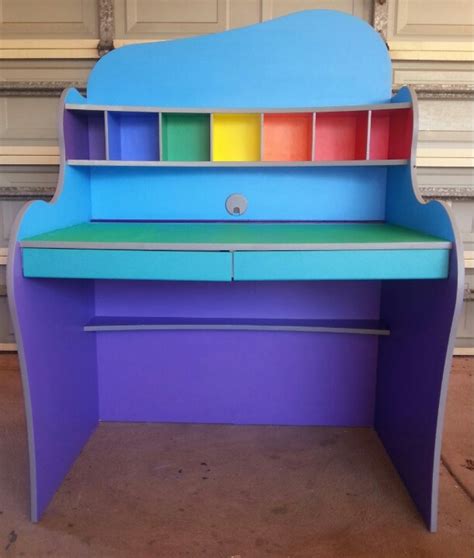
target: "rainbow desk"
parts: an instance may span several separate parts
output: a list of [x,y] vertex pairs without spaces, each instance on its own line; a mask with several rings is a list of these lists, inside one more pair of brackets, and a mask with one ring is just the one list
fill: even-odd
[[458,237],[447,207],[437,202],[423,203],[417,191],[414,172],[417,107],[413,93],[407,87],[391,98],[391,67],[386,47],[374,30],[356,18],[332,11],[307,11],[247,28],[210,36],[120,48],[99,60],[90,77],[86,99],[70,88],[61,99],[61,178],[52,203],[32,202],[21,212],[12,235],[8,285],[21,361],[29,434],[32,520],[38,521],[98,421],[136,421],[345,426],[374,427],[430,529],[436,529],[439,463],[443,413],[456,320],[461,302],[462,269]]

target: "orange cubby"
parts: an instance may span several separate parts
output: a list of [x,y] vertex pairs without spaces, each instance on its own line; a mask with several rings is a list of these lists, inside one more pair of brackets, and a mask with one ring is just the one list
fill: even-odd
[[312,157],[312,113],[266,113],[263,117],[263,161],[311,161]]
[[342,111],[340,112],[322,112],[316,114],[315,125],[315,161],[365,160],[367,152],[368,111]]

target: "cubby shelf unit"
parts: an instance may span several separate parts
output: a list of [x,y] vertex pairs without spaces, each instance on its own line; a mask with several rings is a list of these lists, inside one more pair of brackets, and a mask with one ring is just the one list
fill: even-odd
[[410,157],[413,116],[411,102],[361,106],[269,109],[201,109],[87,105],[66,104],[65,129],[66,157],[69,165],[104,166],[319,166],[342,165],[405,165]]

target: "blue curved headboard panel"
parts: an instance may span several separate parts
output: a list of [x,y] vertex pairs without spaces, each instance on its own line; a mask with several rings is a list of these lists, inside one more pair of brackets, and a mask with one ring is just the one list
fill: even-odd
[[131,45],[113,51],[98,62],[91,74],[88,85],[88,103],[96,104],[157,105],[167,107],[273,107],[341,105],[387,102],[391,95],[391,63],[385,44],[376,31],[364,21],[341,12],[322,10],[300,12],[253,26],[217,34],[166,42]]

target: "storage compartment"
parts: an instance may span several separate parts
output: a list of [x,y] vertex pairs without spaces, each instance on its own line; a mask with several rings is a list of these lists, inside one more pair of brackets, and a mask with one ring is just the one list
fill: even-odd
[[348,111],[346,112],[322,112],[316,114],[315,125],[315,161],[329,161],[362,160],[366,159],[367,149],[368,115],[367,111]]
[[167,161],[210,161],[210,116],[206,114],[163,113],[161,122],[162,124],[162,160]]
[[66,158],[68,160],[104,160],[106,157],[105,140],[105,114],[103,111],[81,110],[70,110],[66,109],[64,112],[64,135]]
[[108,112],[108,159],[113,160],[136,161],[155,161],[159,159],[159,142],[158,113],[120,112]]
[[412,109],[388,109],[372,111],[371,116],[371,124],[369,156],[370,160],[405,159],[409,159],[411,148],[413,128],[413,114]]
[[213,115],[213,129],[212,148],[213,161],[260,161],[260,114],[229,114],[217,113]]
[[270,113],[264,115],[263,144],[263,161],[311,161],[312,157],[312,125],[313,117],[312,113],[294,113],[280,114]]

